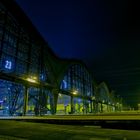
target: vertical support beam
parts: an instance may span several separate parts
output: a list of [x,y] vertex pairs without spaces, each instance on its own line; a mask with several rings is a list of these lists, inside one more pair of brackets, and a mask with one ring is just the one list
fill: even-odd
[[53,89],[52,92],[52,97],[50,99],[51,112],[52,114],[56,114],[57,105],[58,95],[58,91],[55,89]]
[[58,94],[54,94],[54,114],[56,114],[56,113],[57,109],[56,111],[57,107]]
[[94,100],[94,109],[95,113],[98,113],[99,111],[99,102]]
[[44,115],[47,103],[47,98],[45,93],[43,87],[40,87],[39,96],[39,106],[40,112],[39,110],[40,114],[40,115]]
[[28,108],[28,87],[26,85],[25,87],[24,100],[23,113],[24,117],[26,115]]
[[93,100],[90,100],[90,113],[93,113]]
[[101,114],[103,111],[103,103],[101,101]]
[[96,101],[94,100],[92,100],[92,105],[93,109],[92,107],[92,112],[96,113],[97,112],[96,105]]
[[83,97],[83,111],[82,109],[83,113],[84,115],[85,113],[85,108],[86,110],[85,105],[85,99]]
[[109,104],[107,102],[107,112],[109,112]]
[[54,93],[53,94],[53,102],[51,108],[51,110],[52,114],[56,114],[57,104],[58,95]]
[[39,98],[38,102],[39,110],[39,114],[37,115],[42,115],[42,90],[40,86],[39,89]]
[[73,96],[71,96],[71,114],[75,113],[74,112],[74,105],[73,100]]

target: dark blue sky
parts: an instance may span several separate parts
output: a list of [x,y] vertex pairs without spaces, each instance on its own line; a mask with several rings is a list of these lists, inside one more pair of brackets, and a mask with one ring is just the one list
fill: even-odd
[[140,102],[140,99],[133,95],[139,95],[140,87],[140,60],[140,29],[139,10],[138,3],[131,1],[119,0],[113,1],[115,0],[58,0],[16,0],[36,27],[41,34],[46,40],[49,44],[52,49],[58,56],[66,58],[75,58],[83,60],[88,66],[91,70],[97,81],[106,81],[109,85],[110,88],[116,90],[117,93],[123,96],[127,96],[132,99],[132,96]]

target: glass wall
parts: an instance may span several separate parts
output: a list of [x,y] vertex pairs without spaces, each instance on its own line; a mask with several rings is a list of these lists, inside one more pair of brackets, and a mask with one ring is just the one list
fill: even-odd
[[57,107],[57,114],[69,114],[71,111],[71,104],[70,99],[71,101],[71,97],[67,95],[59,94],[58,98]]
[[37,80],[46,81],[47,79],[47,70],[44,69],[46,68],[43,68],[43,58],[41,58],[41,53],[42,45],[33,38],[33,35],[32,35],[27,32],[30,32],[26,30],[18,24],[18,23],[10,13],[8,13],[1,5],[0,10],[0,70],[5,73],[13,74],[16,76],[24,78],[31,77],[36,77]]
[[51,92],[49,90],[36,88],[34,87],[30,87],[28,90],[28,102],[27,111],[27,115],[37,115],[35,116],[42,115],[51,114],[52,110],[51,106],[53,98]]
[[83,99],[79,98],[77,98],[75,97],[73,101],[74,107],[74,113],[78,114],[82,114],[84,111]]
[[[45,51],[45,46],[42,45],[43,43],[34,38],[34,35],[19,24],[18,21],[0,4],[0,71],[0,75],[6,74],[10,79],[10,81],[14,81],[17,77],[26,80],[29,78],[35,79],[37,83],[41,81],[45,83],[48,82],[48,72],[46,67],[44,67],[44,60],[42,54],[43,51]],[[23,101],[24,99],[23,94],[25,91],[24,86],[21,85],[13,82],[9,82],[5,80],[0,79],[0,115],[5,114],[9,115],[13,115],[18,113],[22,114],[23,110]],[[40,90],[41,89],[37,88],[30,87],[28,91],[29,92],[28,99],[28,104],[27,113],[29,114],[33,114],[35,109],[38,106],[40,97],[39,94],[40,94]],[[45,94],[47,95],[46,91],[44,90]]]
[[24,91],[24,87],[20,84],[18,84],[4,80],[0,80],[0,116],[13,115],[22,115],[23,111],[23,107]]
[[99,101],[103,102],[104,103],[108,103],[109,101],[108,93],[107,92],[105,88],[104,87],[100,87],[98,90],[99,98],[98,96]]
[[92,88],[92,81],[91,77],[85,68],[80,65],[74,65],[70,67],[66,73],[63,80],[62,80],[60,88],[67,91],[77,91],[78,94],[84,96],[92,96],[93,91]]
[[[1,74],[5,74],[9,79],[11,81],[17,80],[16,82],[20,81],[24,82],[30,78],[41,84],[43,88],[28,87],[28,101],[27,114],[38,114],[38,107],[40,112],[43,106],[47,111],[47,113],[52,111],[55,107],[54,102],[55,98],[54,98],[52,93],[43,87],[47,85],[46,83],[50,82],[49,75],[48,71],[45,64],[46,64],[43,54],[48,55],[44,53],[47,46],[41,39],[36,37],[33,32],[29,31],[25,26],[21,26],[17,19],[16,19],[0,4],[0,70]],[[70,93],[75,92],[79,95],[78,97],[92,96],[93,92],[92,83],[92,79],[89,73],[86,68],[79,64],[75,65],[72,65],[65,74],[61,84],[60,88],[65,91],[70,91]],[[11,82],[1,80],[0,85],[1,86],[0,93],[0,108],[9,114],[22,113],[21,105],[23,107],[23,94],[25,91],[24,86]],[[63,98],[59,97],[58,104],[58,110],[62,110],[62,100],[63,102],[63,109],[65,113],[69,113],[71,111],[70,102],[70,96],[64,95],[63,94]],[[83,110],[85,105],[88,104],[88,101],[78,98],[74,98],[74,108],[75,112],[79,113]],[[8,103],[6,103],[5,99],[8,99]],[[21,98],[18,97],[22,96]],[[16,104],[19,103],[19,105]],[[82,106],[83,103],[83,108]]]

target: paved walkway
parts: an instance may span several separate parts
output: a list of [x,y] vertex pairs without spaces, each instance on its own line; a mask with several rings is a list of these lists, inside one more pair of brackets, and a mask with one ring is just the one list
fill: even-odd
[[40,123],[27,122],[8,120],[0,120],[0,134],[1,136],[6,138],[6,136],[10,140],[15,138],[15,140],[18,138],[22,140],[22,139],[29,140],[140,140],[140,132],[138,131],[124,130],[104,129],[100,127],[94,126],[82,125],[84,126],[65,125],[48,124]]

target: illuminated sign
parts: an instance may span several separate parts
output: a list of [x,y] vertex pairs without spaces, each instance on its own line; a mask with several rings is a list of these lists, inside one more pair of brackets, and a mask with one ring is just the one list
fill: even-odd
[[10,70],[12,67],[12,62],[8,60],[6,60],[5,63],[5,68]]

